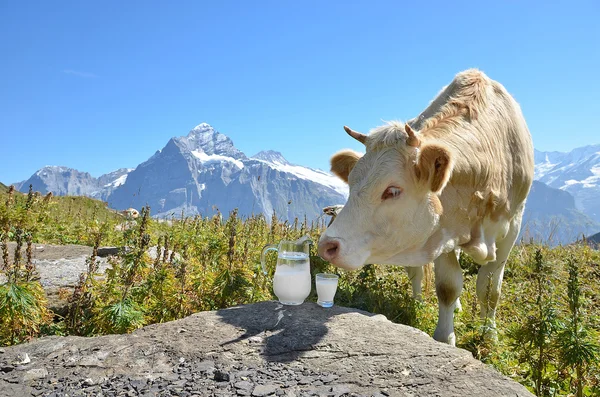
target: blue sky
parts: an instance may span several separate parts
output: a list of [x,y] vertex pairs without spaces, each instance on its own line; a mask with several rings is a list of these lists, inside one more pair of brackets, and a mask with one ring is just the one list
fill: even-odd
[[344,124],[365,132],[389,119],[407,119],[417,115],[457,72],[475,66],[503,84],[521,105],[538,150],[566,150],[600,141],[600,128],[596,118],[600,110],[600,1],[551,2],[423,2],[419,5],[393,1],[329,1],[194,1],[160,2],[146,1],[0,2],[0,181],[7,183],[25,179],[43,165],[64,165],[90,172],[94,176],[122,167],[134,167],[164,146],[170,137],[184,135],[197,124],[205,121],[232,138],[237,147],[250,156],[263,149],[280,150],[289,161],[327,170],[329,155],[344,147],[360,149],[341,129]]

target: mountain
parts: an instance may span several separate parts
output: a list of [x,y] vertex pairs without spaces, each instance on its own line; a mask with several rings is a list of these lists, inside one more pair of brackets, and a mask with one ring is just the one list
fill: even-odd
[[18,188],[27,189],[31,182],[35,189],[44,192],[51,191],[59,195],[84,195],[105,200],[114,209],[139,208],[149,204],[155,217],[163,217],[200,214],[204,216],[214,214],[219,211],[225,214],[237,207],[241,215],[262,213],[269,218],[274,211],[280,219],[292,220],[296,217],[314,219],[320,216],[323,206],[345,203],[347,196],[347,186],[337,178],[326,172],[288,163],[281,153],[269,150],[260,152],[250,158],[234,146],[230,138],[216,130],[208,124],[204,123],[195,127],[185,136],[171,138],[163,148],[133,170],[123,169],[95,178],[86,173],[64,167],[45,167],[33,175],[30,179],[19,184]]
[[575,207],[596,221],[600,223],[600,145],[590,145],[574,149],[568,153],[560,152],[547,152],[535,151],[535,179],[545,183],[549,186],[569,192],[575,199]]
[[593,247],[600,248],[600,233],[598,233],[594,235],[587,238],[587,242]]
[[75,170],[67,167],[57,166],[45,166],[34,174],[27,180],[14,185],[19,191],[26,192],[31,184],[33,189],[44,194],[51,192],[56,195],[66,195],[91,196],[97,189],[95,178],[88,173]]
[[550,187],[539,181],[534,181],[527,200],[521,231],[520,238],[527,242],[532,240],[550,245],[567,244],[579,239],[584,235],[589,235],[600,231],[600,223],[578,210],[575,204],[575,198],[567,191]]
[[345,202],[347,187],[335,177],[325,172],[291,164],[278,152],[264,151],[250,158],[235,147],[231,139],[217,131],[210,125],[203,123],[191,130],[188,135],[170,139],[164,148],[159,151],[129,174],[125,183],[114,191],[109,199],[109,204],[115,208],[140,207],[148,203],[157,217],[185,215],[212,215],[218,210],[225,214],[237,207],[241,215],[260,213],[270,216],[274,211],[281,219],[292,220],[296,217],[314,219],[320,215],[322,208],[328,205]]
[[44,194],[51,192],[56,195],[63,196],[69,195],[78,196],[86,196],[102,200],[106,200],[110,195],[114,189],[124,183],[131,169],[122,169],[103,175],[98,178],[92,177],[89,173],[62,166],[45,166],[32,175],[29,179],[15,184],[15,188],[22,192],[27,192],[31,184],[34,190]]

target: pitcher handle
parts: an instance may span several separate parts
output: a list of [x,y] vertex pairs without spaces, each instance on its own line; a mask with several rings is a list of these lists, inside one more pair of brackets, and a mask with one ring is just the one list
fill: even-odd
[[277,251],[278,249],[278,245],[276,244],[265,245],[261,254],[261,261],[262,269],[264,274],[267,275],[266,262],[266,256],[267,252],[273,250]]

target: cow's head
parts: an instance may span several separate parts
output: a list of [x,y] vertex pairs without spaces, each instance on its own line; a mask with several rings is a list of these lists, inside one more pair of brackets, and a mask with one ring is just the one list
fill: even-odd
[[366,155],[349,150],[340,151],[331,158],[331,171],[349,184],[349,197],[347,203],[319,240],[319,255],[336,266],[350,270],[359,268],[367,263],[386,263],[386,260],[403,253],[419,250],[438,227],[443,208],[438,196],[449,180],[453,165],[452,157],[448,148],[440,144],[422,142],[410,126],[394,122],[374,130],[368,136],[344,127],[349,135],[366,145]]

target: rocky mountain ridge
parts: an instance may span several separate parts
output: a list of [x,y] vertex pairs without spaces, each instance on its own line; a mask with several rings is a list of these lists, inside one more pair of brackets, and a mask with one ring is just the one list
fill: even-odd
[[261,213],[268,217],[275,213],[279,218],[291,221],[295,218],[314,220],[320,216],[322,208],[329,205],[345,203],[348,187],[337,178],[327,172],[289,163],[281,153],[268,150],[260,152],[250,158],[234,146],[232,140],[205,122],[192,129],[187,135],[171,138],[163,148],[132,170],[120,170],[95,178],[86,173],[63,167],[45,167],[17,186],[22,191],[27,191],[29,184],[42,193],[49,191],[59,195],[85,195],[107,201],[112,208],[123,209],[130,207],[139,208],[147,204],[151,206],[153,215],[159,217],[202,215],[211,215],[219,211],[225,214],[236,208],[244,216]]
[[535,151],[535,178],[551,187],[563,190],[570,193],[575,199],[575,207],[596,221],[600,223],[600,144],[576,148],[569,152],[547,152]]

